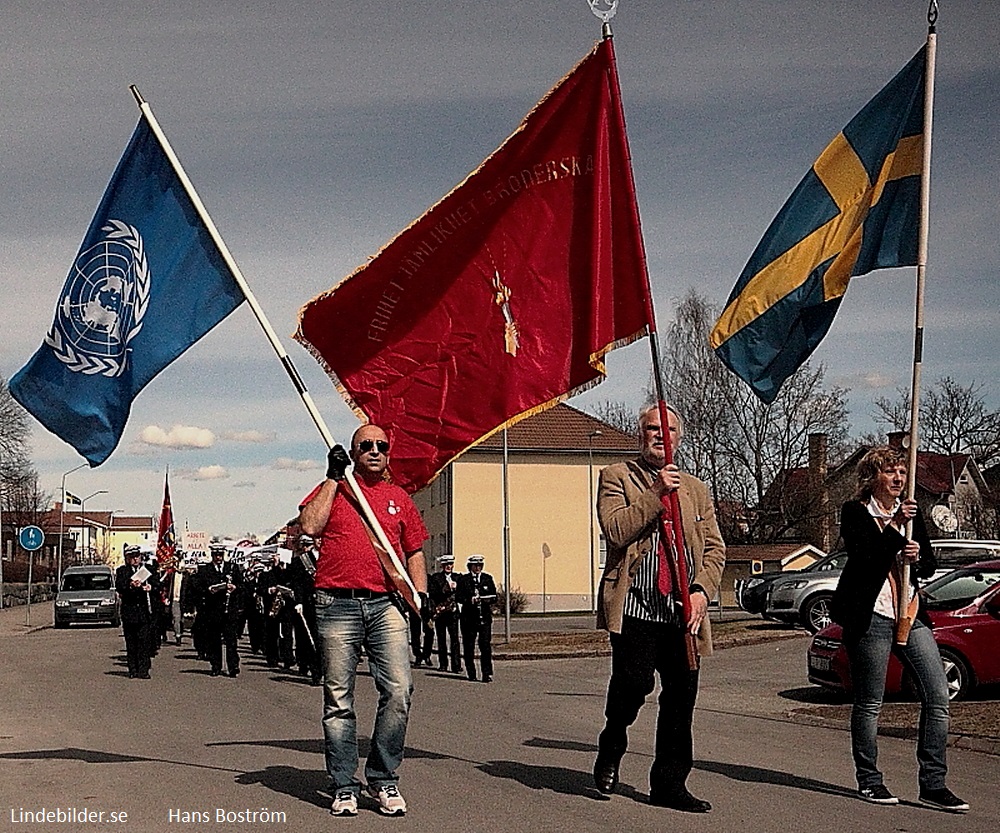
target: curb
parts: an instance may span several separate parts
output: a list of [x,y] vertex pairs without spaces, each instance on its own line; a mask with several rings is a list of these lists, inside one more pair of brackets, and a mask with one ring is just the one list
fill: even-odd
[[[956,734],[949,734],[947,743],[948,747],[967,750],[1000,757],[1000,739]],[[792,722],[804,725],[811,725],[843,731],[850,731],[850,719],[834,718],[810,714],[793,710],[785,713],[785,717]],[[894,737],[914,741],[916,729],[908,730],[903,733],[891,727],[884,727],[879,729],[879,737]]]

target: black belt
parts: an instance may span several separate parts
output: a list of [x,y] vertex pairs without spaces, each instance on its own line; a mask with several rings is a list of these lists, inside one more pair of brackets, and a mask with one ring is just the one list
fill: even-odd
[[387,597],[392,594],[387,591],[375,591],[367,589],[335,588],[316,588],[321,592],[326,593],[335,598],[368,599],[375,599]]

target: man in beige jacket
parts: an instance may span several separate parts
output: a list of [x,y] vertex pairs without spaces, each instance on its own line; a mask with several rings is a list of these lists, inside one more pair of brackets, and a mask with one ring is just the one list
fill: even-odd
[[[620,762],[627,748],[627,732],[659,674],[661,683],[653,765],[650,772],[650,803],[687,812],[708,812],[712,805],[690,794],[685,784],[693,763],[691,726],[698,685],[698,670],[691,670],[687,657],[685,631],[694,634],[698,656],[708,656],[712,649],[710,623],[706,615],[709,601],[717,595],[725,560],[725,547],[716,520],[713,502],[705,484],[672,465],[665,465],[664,441],[657,405],[645,407],[639,414],[639,458],[607,467],[601,472],[597,506],[598,518],[609,548],[599,591],[598,626],[611,632],[612,666],[605,712],[606,722],[600,737],[594,775],[597,788],[606,795],[616,791]],[[685,543],[691,602],[688,620],[683,622],[675,570],[661,570],[660,518],[664,509],[661,497],[678,489]],[[673,450],[679,445],[684,425],[674,410],[668,408],[669,432]]]

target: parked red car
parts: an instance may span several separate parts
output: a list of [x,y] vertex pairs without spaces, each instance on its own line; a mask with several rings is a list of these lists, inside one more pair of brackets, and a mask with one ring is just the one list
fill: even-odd
[[[976,686],[1000,682],[1000,560],[990,560],[959,568],[928,584],[921,592],[926,596],[925,603],[946,671],[951,699],[965,698]],[[850,692],[851,684],[847,654],[842,643],[842,629],[833,623],[815,634],[808,650],[808,678],[813,684]],[[906,679],[903,667],[895,656],[890,656],[886,681],[886,695],[913,694],[913,687]]]

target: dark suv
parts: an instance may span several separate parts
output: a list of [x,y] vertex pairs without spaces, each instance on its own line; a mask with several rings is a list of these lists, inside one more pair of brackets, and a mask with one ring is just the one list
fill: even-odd
[[[843,566],[844,553],[835,553],[823,557],[801,570],[783,571],[772,571],[737,579],[734,583],[735,596],[738,605],[747,612],[764,615],[767,619],[768,593],[772,584],[779,579],[784,579],[790,576],[799,576]],[[779,620],[784,617],[773,617]]]
[[107,623],[116,628],[120,623],[119,604],[115,589],[114,574],[109,566],[102,565],[68,567],[63,573],[61,584],[54,603],[54,628],[64,628],[73,623]]

